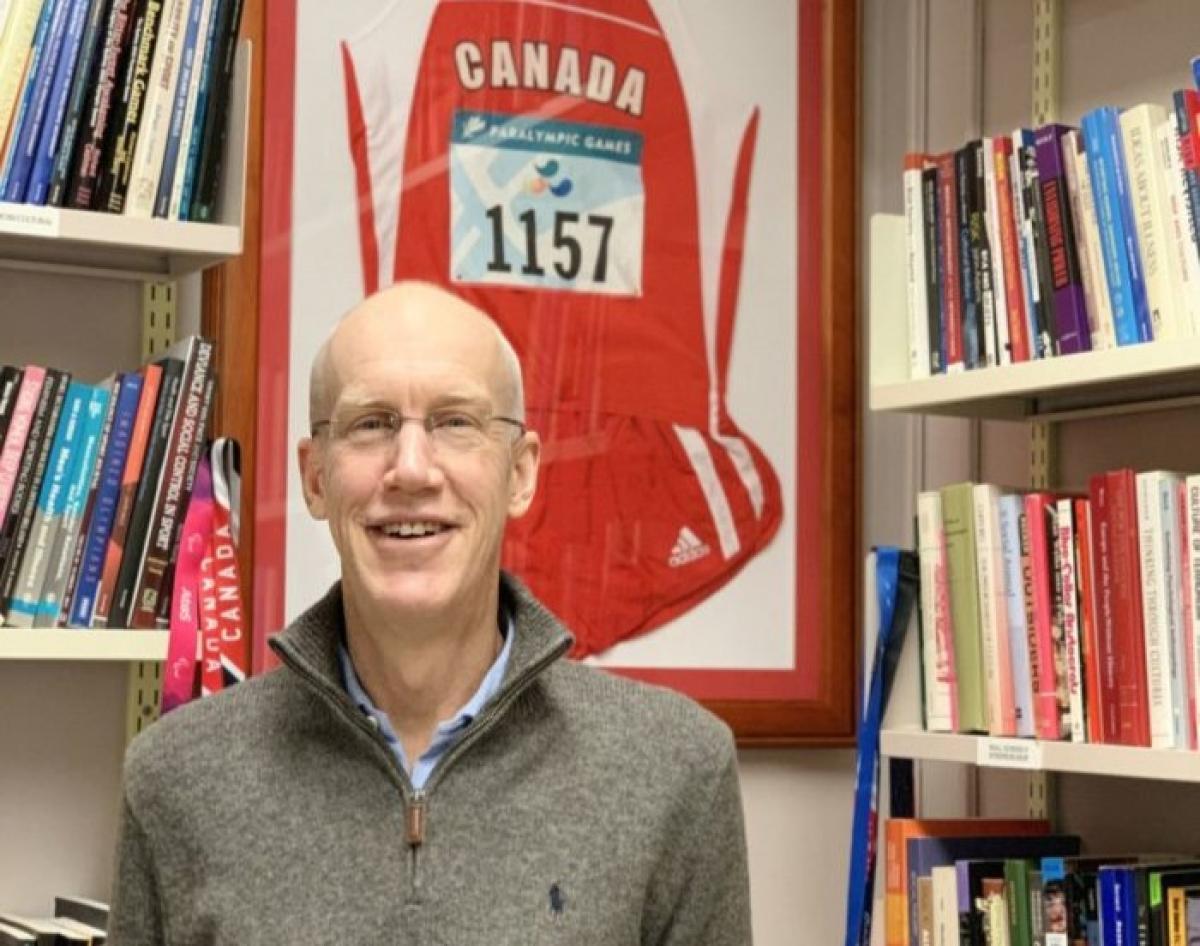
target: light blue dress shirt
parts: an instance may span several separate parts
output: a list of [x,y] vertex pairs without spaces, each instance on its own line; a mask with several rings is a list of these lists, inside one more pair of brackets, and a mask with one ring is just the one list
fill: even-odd
[[438,724],[429,747],[410,768],[401,743],[387,715],[374,704],[362,685],[344,641],[339,644],[339,659],[343,685],[348,695],[384,737],[404,770],[409,773],[414,790],[421,790],[441,758],[462,738],[470,724],[500,688],[511,653],[516,628],[508,617],[504,645],[473,696],[449,719]]

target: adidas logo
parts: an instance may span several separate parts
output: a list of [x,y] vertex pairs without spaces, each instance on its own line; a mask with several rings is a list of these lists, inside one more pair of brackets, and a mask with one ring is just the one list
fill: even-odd
[[671,552],[668,562],[671,567],[680,567],[704,557],[710,554],[711,550],[709,546],[700,540],[691,529],[685,526],[680,530]]

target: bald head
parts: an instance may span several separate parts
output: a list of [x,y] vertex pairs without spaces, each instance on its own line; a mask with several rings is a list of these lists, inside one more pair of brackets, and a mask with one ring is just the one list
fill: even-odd
[[498,412],[524,421],[523,383],[518,356],[495,322],[484,312],[442,288],[425,282],[400,282],[363,300],[339,321],[313,359],[310,376],[310,425],[329,419],[342,391],[365,366],[390,361],[411,365],[424,362],[432,365],[447,359],[466,360],[479,369],[480,381],[490,389]]

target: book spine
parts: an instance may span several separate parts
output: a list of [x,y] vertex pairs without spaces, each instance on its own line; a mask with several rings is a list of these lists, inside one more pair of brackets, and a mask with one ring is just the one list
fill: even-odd
[[995,170],[999,216],[999,242],[1005,276],[1005,305],[1014,362],[1028,361],[1030,357],[1025,305],[1025,291],[1023,287],[1014,202],[1014,191],[1011,172],[1012,144],[1009,138],[996,138]]
[[87,19],[92,0],[72,0],[60,53],[53,74],[45,115],[36,145],[26,193],[26,203],[38,205],[46,205],[55,160],[60,146],[66,109]]
[[1006,612],[1008,629],[1008,644],[1011,655],[1016,736],[1033,737],[1036,732],[1034,721],[1032,680],[1026,618],[1026,585],[1023,567],[1023,554],[1021,534],[1021,519],[1024,513],[1024,501],[1020,495],[1006,495],[1000,498],[998,510]]
[[218,69],[212,78],[213,86],[208,102],[193,199],[188,212],[188,219],[203,222],[214,221],[228,126],[228,109],[243,4],[243,0],[227,0],[229,12],[223,24],[224,30],[218,37],[219,43]]
[[1153,338],[1153,334],[1134,212],[1128,166],[1125,159],[1119,111],[1111,108],[1106,110],[1106,126],[1109,136],[1106,146],[1111,151],[1117,197],[1117,208],[1121,216],[1121,230],[1128,262],[1129,280],[1134,307],[1135,321],[1138,327],[1139,340],[1148,341]]
[[121,106],[113,132],[111,147],[106,145],[105,160],[98,182],[98,208],[117,213],[122,213],[129,185],[133,159],[136,152],[154,52],[159,33],[160,18],[164,0],[140,0],[133,36],[133,45],[123,81]]
[[77,209],[90,209],[96,205],[97,185],[101,170],[105,143],[114,124],[113,119],[121,105],[117,84],[130,53],[131,39],[134,23],[134,0],[112,0],[105,26],[100,55],[94,82],[91,86],[77,153],[74,157],[64,205]]
[[134,595],[144,559],[151,515],[162,478],[165,455],[169,444],[182,377],[182,366],[176,359],[167,359],[164,364],[158,404],[147,447],[146,456],[125,539],[125,545],[108,619],[109,626],[128,627],[134,607]]
[[978,580],[972,492],[973,483],[950,485],[942,490],[943,520],[946,539],[952,622],[954,630],[954,656],[959,698],[958,714],[961,728],[965,731],[986,732],[988,727],[985,675],[981,647]]
[[1164,182],[1164,215],[1172,292],[1180,318],[1180,331],[1182,335],[1200,335],[1200,249],[1194,239],[1190,208],[1180,156],[1179,138],[1171,121],[1164,121],[1155,130],[1156,160],[1162,171]]
[[194,112],[199,74],[199,58],[203,53],[203,31],[206,25],[204,21],[211,9],[211,0],[190,0],[187,16],[179,74],[170,115],[168,134],[155,199],[154,216],[168,218],[173,193],[178,193],[176,186],[181,154],[185,146],[185,138],[190,132],[191,120]]
[[960,276],[959,253],[960,249],[957,226],[957,182],[955,164],[955,156],[952,152],[937,156],[935,160],[938,178],[939,204],[939,263],[942,274],[943,300],[942,325],[946,348],[946,372],[962,371],[966,365],[963,344],[963,306]]
[[[1079,199],[1072,206],[1078,210],[1076,221],[1076,235],[1080,249],[1081,271],[1084,281],[1086,302],[1090,319],[1093,351],[1116,347],[1112,308],[1105,271],[1104,253],[1101,246],[1095,201],[1084,141],[1083,132],[1079,131],[1072,139],[1069,167],[1075,168]],[[1064,138],[1064,152],[1069,148]],[[1064,163],[1069,157],[1064,153]]]
[[30,530],[23,546],[20,568],[7,606],[6,621],[10,627],[33,627],[41,591],[48,569],[51,551],[59,529],[71,472],[79,442],[84,407],[89,394],[87,387],[76,382],[70,382],[61,416],[56,427],[47,468],[42,479]]
[[1175,744],[1172,716],[1173,695],[1170,668],[1170,629],[1168,625],[1166,594],[1162,555],[1164,533],[1158,494],[1158,476],[1152,472],[1137,474],[1137,507],[1143,618],[1152,748],[1173,748]]
[[1056,518],[1059,570],[1058,575],[1063,613],[1062,623],[1067,691],[1069,700],[1070,732],[1071,741],[1081,743],[1086,741],[1086,724],[1079,625],[1078,582],[1078,570],[1075,555],[1075,534],[1073,500],[1065,496],[1057,501]]
[[[3,528],[21,465],[32,422],[38,407],[39,398],[46,376],[46,370],[38,366],[30,365],[25,368],[14,404],[12,415],[0,454],[0,536],[4,535]],[[4,556],[4,548],[0,542],[0,562]]]
[[93,0],[90,5],[75,69],[70,83],[58,147],[54,155],[46,203],[51,206],[64,206],[73,160],[78,150],[86,100],[97,78],[98,53],[106,20],[113,0]]
[[1025,190],[1024,201],[1029,239],[1030,253],[1029,265],[1033,282],[1036,287],[1035,296],[1034,321],[1040,357],[1051,357],[1056,353],[1053,334],[1053,282],[1050,268],[1048,242],[1041,200],[1040,174],[1037,162],[1035,139],[1031,132],[1022,151],[1022,179]]
[[0,368],[0,450],[2,450],[14,409],[23,371],[14,366],[8,365]]
[[930,373],[930,342],[927,317],[926,276],[924,208],[921,179],[924,156],[916,152],[905,156],[905,168],[902,176],[906,235],[906,269],[909,340],[909,376],[914,379],[928,377]]
[[152,217],[169,129],[170,114],[179,77],[179,60],[183,37],[184,21],[188,0],[164,0],[160,16],[160,26],[146,92],[138,137],[130,167],[129,182],[122,212],[130,216],[147,218]]
[[1012,133],[1012,153],[1009,158],[1010,175],[1021,287],[1024,304],[1025,325],[1023,333],[1027,343],[1030,359],[1043,357],[1038,336],[1036,307],[1039,297],[1038,292],[1036,268],[1034,264],[1032,231],[1029,225],[1029,214],[1025,204],[1026,185],[1025,178],[1025,164],[1027,149],[1025,143],[1026,134],[1032,141],[1032,135],[1021,128]]
[[945,540],[940,492],[928,491],[918,496],[918,530],[921,583],[922,628],[924,633],[923,664],[925,687],[925,724],[927,731],[952,732],[957,731],[956,688],[953,655],[953,632],[950,613]]
[[1160,107],[1143,104],[1126,110],[1119,116],[1122,150],[1127,172],[1130,217],[1139,252],[1139,268],[1143,278],[1152,337],[1157,339],[1179,337],[1181,320],[1172,286],[1164,211],[1166,203],[1164,177],[1156,160],[1155,127],[1166,121],[1165,110]]
[[1090,499],[1077,497],[1074,501],[1074,517],[1076,532],[1075,550],[1078,565],[1079,619],[1087,741],[1099,743],[1105,742],[1103,695],[1101,686],[1097,618],[1095,565],[1093,559],[1093,531]]
[[128,374],[123,377],[113,418],[113,428],[103,457],[94,511],[85,541],[80,575],[67,618],[67,626],[88,628],[91,624],[109,539],[115,519],[125,465],[133,435],[143,386],[143,377],[137,374]]
[[31,527],[38,493],[49,459],[54,436],[67,391],[69,377],[65,372],[50,369],[42,388],[14,489],[4,533],[0,535],[0,558],[5,562],[0,577],[0,612],[7,614],[9,604],[16,587],[20,564]]
[[35,627],[51,627],[56,626],[61,609],[61,601],[78,541],[79,525],[93,476],[104,426],[108,413],[110,390],[106,387],[96,387],[88,390],[80,422],[80,430],[65,493],[65,499],[56,537],[51,548],[33,622]]
[[1060,125],[1048,125],[1038,129],[1035,135],[1035,148],[1038,164],[1041,206],[1045,227],[1056,349],[1061,355],[1090,350],[1090,334],[1067,192],[1066,177],[1062,161],[1061,140],[1065,127]]
[[1193,90],[1184,89],[1174,91],[1172,98],[1172,112],[1178,145],[1178,154],[1183,171],[1185,191],[1187,197],[1188,213],[1192,239],[1195,244],[1200,245],[1200,154],[1196,146],[1196,130],[1191,116],[1200,111],[1200,94]]
[[984,217],[992,279],[992,301],[998,363],[1002,365],[1013,363],[1012,344],[1007,313],[1007,285],[1002,243],[1000,232],[1000,212],[999,181],[997,175],[997,142],[1005,139],[988,137],[983,139],[982,152],[984,175],[984,194],[985,198]]
[[34,37],[43,11],[43,0],[15,0],[10,9],[7,22],[0,33],[0,157],[6,151],[4,144],[8,139],[22,90]]
[[151,516],[145,558],[135,593],[131,626],[137,628],[156,628],[161,596],[169,598],[169,588],[164,579],[174,555],[203,441],[212,390],[212,343],[197,337],[184,375],[169,448],[164,461],[163,485],[156,495],[154,512]]
[[1003,583],[1003,570],[998,519],[999,488],[989,484],[975,485],[973,492],[973,508],[975,519],[976,561],[978,582],[981,640],[988,709],[989,733],[996,736],[1015,736],[1016,726],[1010,651],[1008,645],[1007,608]]
[[927,333],[930,351],[929,370],[931,374],[943,373],[945,369],[945,341],[942,326],[942,276],[939,255],[938,196],[937,173],[936,168],[927,165],[922,174],[922,212],[926,285],[925,289]]
[[1034,694],[1034,712],[1038,738],[1048,740],[1058,740],[1063,736],[1059,716],[1054,662],[1053,597],[1051,590],[1053,576],[1051,551],[1053,531],[1048,528],[1047,520],[1054,517],[1053,497],[1046,493],[1030,493],[1025,498],[1026,521],[1029,538],[1030,561],[1033,591],[1033,632],[1030,636],[1030,653]]
[[225,27],[225,20],[230,12],[230,0],[211,0],[212,8],[205,35],[195,107],[185,151],[182,156],[183,169],[177,194],[173,194],[169,216],[173,219],[187,219],[194,193],[206,117],[219,54],[219,43]]
[[1191,673],[1189,692],[1192,699],[1191,730],[1196,740],[1200,742],[1200,475],[1189,475],[1184,482],[1184,516],[1186,523],[1184,538],[1185,557],[1184,566],[1184,596],[1187,604],[1185,622],[1186,643]]
[[1182,606],[1183,580],[1179,556],[1180,541],[1179,520],[1180,512],[1178,498],[1183,479],[1181,474],[1162,472],[1157,478],[1158,521],[1162,524],[1159,538],[1163,596],[1161,601],[1167,630],[1168,662],[1171,685],[1171,714],[1174,746],[1187,749],[1189,728],[1187,706],[1188,678],[1185,669],[1187,647],[1183,625]]
[[954,153],[957,203],[956,210],[956,230],[959,247],[959,280],[962,296],[962,323],[965,367],[973,369],[983,365],[983,352],[977,294],[978,284],[974,266],[979,252],[971,239],[971,217],[974,195],[973,150],[969,144]]
[[1047,542],[1050,552],[1050,586],[1051,598],[1052,664],[1055,677],[1056,704],[1058,713],[1057,729],[1063,739],[1071,738],[1071,711],[1068,650],[1065,632],[1065,602],[1063,596],[1062,577],[1064,566],[1058,540],[1058,509],[1056,499],[1051,498],[1044,511]]
[[970,150],[969,170],[973,184],[970,199],[969,234],[973,258],[976,310],[980,343],[981,365],[992,366],[999,364],[998,343],[996,331],[993,267],[986,218],[986,193],[984,145],[982,140],[976,139],[967,146]]
[[[23,165],[27,178],[29,157],[23,157],[23,149],[30,147],[29,138],[37,132],[33,126],[40,76],[45,68],[44,63],[50,54],[52,30],[57,17],[61,28],[68,0],[45,0],[28,55],[18,105],[8,134],[3,169],[0,173],[0,199],[20,201],[24,198],[24,181],[17,181]],[[10,183],[16,196],[10,197]]]

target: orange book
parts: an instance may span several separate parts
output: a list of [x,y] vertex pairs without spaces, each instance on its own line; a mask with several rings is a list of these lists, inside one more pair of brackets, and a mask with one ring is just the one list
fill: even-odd
[[122,476],[121,488],[114,520],[105,555],[92,623],[92,627],[106,627],[114,590],[118,576],[134,499],[136,495],[156,407],[162,372],[160,365],[153,364],[143,367],[144,380]]
[[885,822],[884,843],[886,871],[885,878],[885,946],[909,946],[907,841],[913,838],[930,837],[1013,836],[1033,836],[1050,834],[1049,821],[1033,819],[988,819],[984,818],[934,819],[891,818]]

